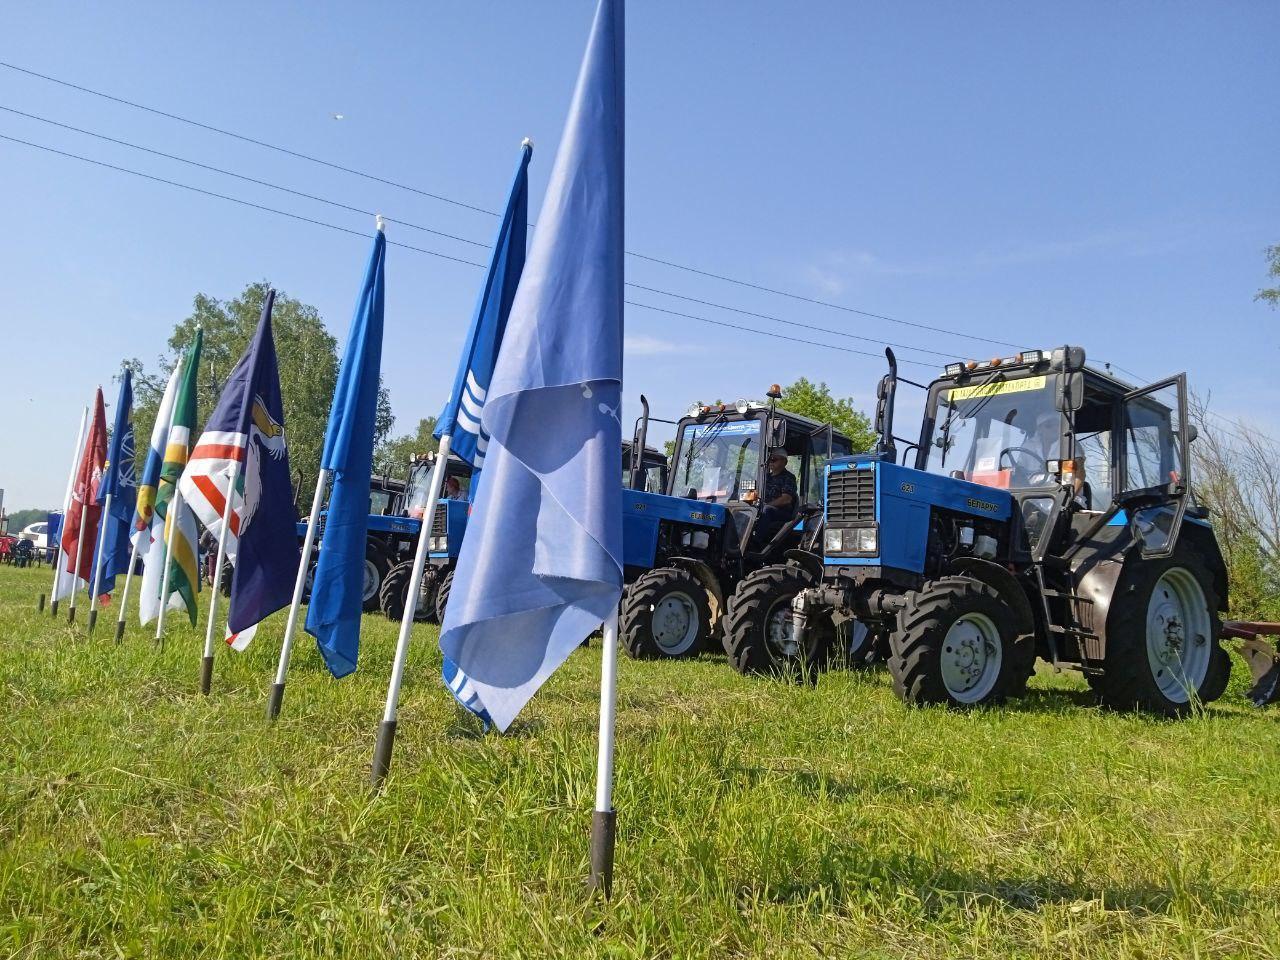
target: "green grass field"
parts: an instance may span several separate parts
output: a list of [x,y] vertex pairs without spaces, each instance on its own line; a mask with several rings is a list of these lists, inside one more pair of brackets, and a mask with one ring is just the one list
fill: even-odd
[[532,703],[509,736],[483,736],[441,688],[434,628],[415,631],[392,776],[382,797],[370,796],[366,779],[395,637],[394,624],[368,616],[359,672],[339,683],[330,680],[309,642],[299,644],[281,723],[268,728],[263,711],[282,629],[278,616],[243,656],[220,648],[212,697],[197,694],[201,633],[175,624],[162,654],[136,625],[117,647],[109,621],[94,638],[34,610],[48,571],[0,570],[0,957],[121,957],[1079,957],[1280,957],[1280,710],[1257,712],[1241,701],[1242,664],[1225,701],[1182,723],[1106,714],[1091,706],[1078,677],[1040,673],[1027,700],[1005,709],[964,715],[902,708],[882,673],[826,675],[817,691],[741,678],[721,660],[619,666],[617,887],[611,904],[590,903],[584,888],[594,768],[599,648],[577,652]]

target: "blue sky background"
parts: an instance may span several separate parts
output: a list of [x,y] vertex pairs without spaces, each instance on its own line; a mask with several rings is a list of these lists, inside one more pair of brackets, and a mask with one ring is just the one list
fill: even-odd
[[[1280,3],[1034,3],[643,2],[628,9],[628,249],[917,323],[1035,346],[1079,341],[1091,354],[1152,378],[1185,368],[1218,411],[1280,433],[1277,315],[1251,299],[1264,280],[1263,246],[1280,241],[1280,129],[1274,108],[1280,77]],[[25,5],[8,10],[0,59],[494,210],[502,205],[522,136],[535,138],[532,211],[538,208],[590,23],[592,0],[531,3],[219,4]],[[347,328],[368,242],[0,141],[0,334],[6,364],[0,383],[0,483],[9,509],[60,503],[78,410],[127,356],[154,360],[197,291],[225,298],[262,277],[318,308],[339,340]],[[643,390],[660,416],[679,413],[693,400],[733,399],[806,374],[869,407],[882,360],[735,332],[650,311],[629,308],[625,390],[632,415]],[[0,68],[0,104],[478,240],[491,240],[493,218],[305,163]],[[384,370],[401,430],[440,408],[481,275],[477,269],[395,248],[390,249]],[[801,303],[629,258],[628,280],[733,307],[964,357],[992,355],[993,346]],[[368,232],[371,220],[0,113],[0,132]],[[631,290],[632,300],[878,354],[881,347]],[[468,245],[391,226],[388,238],[476,260]],[[899,356],[940,364],[943,359],[902,349]]]

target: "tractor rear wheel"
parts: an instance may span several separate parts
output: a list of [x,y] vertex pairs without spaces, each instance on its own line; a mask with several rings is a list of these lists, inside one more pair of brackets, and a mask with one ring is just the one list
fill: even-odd
[[[379,592],[379,605],[382,612],[391,620],[400,621],[403,617],[412,575],[413,559],[408,559],[393,566],[383,580]],[[419,594],[414,618],[415,622],[432,622],[435,617],[435,604],[437,584],[437,571],[434,567],[426,566],[419,584]]]
[[1213,578],[1201,557],[1190,548],[1179,548],[1172,557],[1145,561],[1133,556],[1127,563],[1111,601],[1107,622],[1107,642],[1103,675],[1087,678],[1102,704],[1115,710],[1143,710],[1170,717],[1186,715],[1193,702],[1209,703],[1223,695],[1229,678],[1230,659],[1219,643],[1221,627]]
[[379,592],[381,585],[391,566],[390,562],[379,548],[371,543],[366,546],[366,555],[364,567],[363,596],[363,611],[372,612],[379,609]]
[[[802,673],[804,669],[803,653],[788,654],[785,646],[791,641],[792,625],[791,602],[799,592],[815,584],[814,576],[799,566],[785,564],[767,566],[753,572],[740,582],[729,603],[724,627],[725,645],[731,665],[741,673],[777,676]],[[849,620],[847,631],[838,631],[829,615],[818,613],[809,618],[807,643],[817,644],[819,669],[827,669],[844,653],[851,662],[859,662],[872,635],[863,624]],[[854,642],[847,651],[842,651],[836,637],[845,632]]]
[[889,668],[895,692],[901,700],[912,705],[940,704],[960,709],[995,704],[1023,692],[1036,654],[1030,637],[1019,640],[1016,617],[992,587],[968,577],[944,577],[925,584],[921,590],[908,595],[906,607],[899,613],[898,627],[890,636]]
[[434,606],[437,623],[443,623],[448,600],[454,578],[454,571],[450,570],[441,580],[435,594]]
[[705,586],[689,571],[674,566],[647,571],[627,587],[622,599],[619,632],[625,650],[634,659],[680,659],[695,656],[704,649],[711,633],[710,601]]

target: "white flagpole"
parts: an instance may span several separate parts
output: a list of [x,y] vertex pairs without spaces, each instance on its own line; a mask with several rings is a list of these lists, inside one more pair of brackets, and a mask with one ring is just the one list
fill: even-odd
[[240,460],[233,460],[231,467],[218,542],[203,656],[202,660],[200,685],[202,694],[206,695],[210,694],[214,661],[214,638],[226,545],[233,509],[236,483],[239,475]]
[[156,640],[160,641],[163,651],[163,633],[168,603],[168,589],[172,550],[172,540],[178,528],[181,514],[182,498],[175,481],[173,495],[166,518],[164,544],[160,605],[158,610]]
[[[138,547],[138,539],[133,537],[131,554],[119,605],[119,611],[117,620],[115,638],[117,644],[121,642],[125,628],[126,620],[126,607],[135,566],[137,561]],[[145,532],[141,535],[150,535]]]
[[320,468],[308,519],[306,532],[278,664],[276,677],[270,692],[268,708],[268,719],[274,721],[280,713],[298,614],[309,568],[324,491],[330,472],[327,468]]
[[415,618],[428,549],[428,542],[445,473],[451,442],[451,434],[444,434],[441,439],[430,481],[409,582],[383,718],[378,731],[371,772],[371,784],[376,789],[380,787],[389,769],[395,734],[399,696],[412,628]]
[[108,492],[100,516],[98,542],[95,560],[95,566],[90,605],[88,630],[91,636],[96,628],[97,612],[97,601],[100,591],[102,575],[103,555],[107,526],[113,495]]
[[64,552],[61,547],[62,533],[65,527],[72,497],[88,420],[88,406],[83,409],[79,432],[73,454],[62,510],[62,524],[59,529],[58,544],[54,552],[54,573],[51,597],[51,615],[56,616],[59,601],[58,596],[58,588],[62,573]]
[[590,883],[592,889],[601,891],[606,900],[611,896],[616,828],[616,815],[612,800],[617,681],[618,615],[616,607],[604,621],[602,643],[601,697],[598,752],[596,802],[592,821],[590,851],[591,872]]
[[[73,585],[68,614],[68,623],[74,623],[80,579],[79,573],[87,525],[85,514],[87,510],[88,489],[84,493],[84,498],[81,502],[80,528],[78,534],[77,547],[74,565]],[[86,589],[91,586],[86,580]]]

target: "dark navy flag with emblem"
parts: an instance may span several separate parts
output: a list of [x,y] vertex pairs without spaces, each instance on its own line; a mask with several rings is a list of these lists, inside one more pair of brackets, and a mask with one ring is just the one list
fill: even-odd
[[450,396],[438,419],[434,435],[437,440],[446,435],[451,435],[451,452],[478,469],[482,467],[489,438],[481,425],[482,412],[513,301],[525,263],[528,219],[528,167],[533,147],[527,140],[522,144],[520,159],[485,281],[480,293]]
[[367,523],[369,510],[369,492],[383,333],[385,236],[378,230],[346,344],[327,429],[321,467],[332,472],[333,481],[305,625],[307,632],[314,636],[326,664],[335,677],[343,677],[356,669],[365,588]]
[[109,513],[103,517],[104,527],[101,554],[101,594],[113,593],[116,575],[126,575],[131,553],[130,535],[137,502],[137,484],[135,472],[135,442],[132,416],[133,408],[132,374],[127,368],[122,377],[105,470],[99,489],[99,500],[105,504],[107,496],[111,497]]
[[[232,371],[183,472],[179,485],[184,501],[216,538],[226,516],[229,523],[226,540],[227,556],[234,559],[226,641],[239,651],[247,646],[261,620],[290,603],[300,556],[298,545],[278,366],[271,320],[275,291],[268,291],[253,340]],[[229,489],[233,471],[237,476],[234,490]],[[227,497],[232,507],[227,515]]]
[[442,628],[440,648],[456,666],[451,689],[468,706],[504,731],[544,681],[617,605],[623,584],[621,494],[618,472],[623,326],[623,20],[621,2],[601,0],[528,259],[516,296],[483,410],[482,425],[491,437]]

